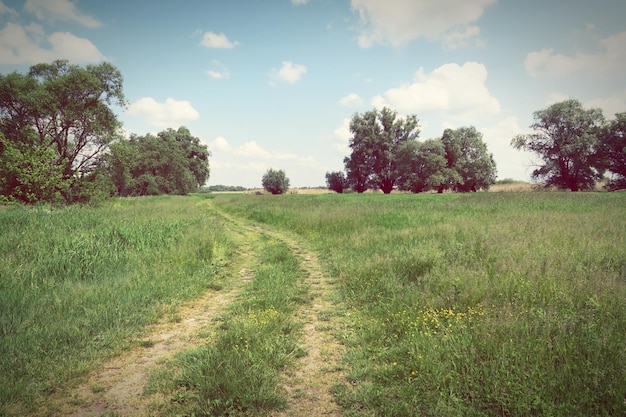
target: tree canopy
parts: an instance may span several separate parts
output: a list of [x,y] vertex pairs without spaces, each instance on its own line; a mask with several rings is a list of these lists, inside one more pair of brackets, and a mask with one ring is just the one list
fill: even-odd
[[372,110],[362,114],[355,114],[350,124],[352,135],[349,145],[353,152],[344,159],[348,183],[356,192],[363,192],[369,188],[377,188],[388,194],[395,188],[416,193],[434,189],[440,192],[446,189],[462,192],[486,189],[495,182],[496,168],[493,156],[489,153],[480,133],[473,127],[465,127],[454,130],[446,129],[442,137],[421,142],[417,140],[420,133],[418,119],[414,114],[400,119],[396,112],[384,107],[381,111]]
[[206,145],[201,144],[199,139],[192,136],[186,127],[181,127],[177,130],[167,129],[155,135],[148,134],[144,136],[131,135],[130,140],[121,140],[111,145],[111,152],[108,158],[108,168],[118,196],[131,196],[169,194],[186,194],[196,189],[204,184],[209,175],[208,158],[210,154]]
[[123,78],[118,69],[108,63],[82,67],[60,60],[32,66],[26,75],[15,72],[0,77],[0,194],[5,199],[30,203],[63,199],[68,203],[86,201],[97,195],[138,195],[168,193],[185,194],[203,185],[209,178],[208,149],[184,127],[164,130],[155,136],[131,134],[130,139],[124,139],[121,134],[121,124],[110,106],[115,105],[125,107],[126,101],[123,91]]
[[547,108],[533,113],[534,123],[530,126],[536,133],[515,136],[510,143],[516,148],[534,152],[543,160],[532,173],[533,178],[543,181],[546,186],[555,186],[561,189],[568,189],[572,191],[591,189],[595,186],[596,181],[602,178],[602,160],[600,156],[600,138],[605,122],[601,109],[584,109],[579,100],[569,99],[552,105]]
[[265,190],[273,194],[284,194],[288,190],[289,186],[289,180],[286,176],[285,172],[282,170],[268,169],[262,178],[262,184]]

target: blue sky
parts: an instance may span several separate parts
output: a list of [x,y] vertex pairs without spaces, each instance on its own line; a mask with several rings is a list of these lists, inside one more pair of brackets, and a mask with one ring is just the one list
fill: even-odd
[[576,98],[588,107],[601,107],[607,118],[626,110],[626,2],[622,0],[437,0],[108,0],[0,0],[0,73],[25,72],[34,64],[63,58],[80,65],[109,61],[122,72],[128,109],[116,109],[126,131],[142,135],[185,125],[212,151],[210,185],[219,184],[259,187],[263,173],[269,168],[284,169],[293,187],[325,185],[324,172],[343,169],[343,158],[350,153],[348,123],[354,113],[388,106],[403,115],[416,114],[421,124],[420,139],[439,137],[447,127],[476,126],[497,162],[498,177],[529,180],[533,155],[514,150],[509,143],[514,135],[528,131],[533,112],[565,98]]

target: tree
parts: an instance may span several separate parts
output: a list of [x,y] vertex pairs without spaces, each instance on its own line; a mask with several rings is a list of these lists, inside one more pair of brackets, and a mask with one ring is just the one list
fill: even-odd
[[68,61],[59,60],[49,64],[38,64],[31,67],[27,76],[15,72],[4,76],[0,75],[0,115],[2,122],[0,129],[7,141],[24,144],[30,150],[17,146],[24,152],[41,155],[48,153],[42,149],[51,149],[55,155],[54,165],[61,167],[61,177],[54,186],[65,198],[68,203],[86,198],[81,193],[86,187],[80,182],[93,182],[103,155],[111,142],[119,137],[118,131],[121,126],[109,105],[115,104],[124,107],[126,103],[122,88],[123,80],[119,71],[109,63],[82,67],[68,64]]
[[626,189],[626,113],[620,113],[615,115],[615,119],[610,122],[601,138],[600,152],[601,158],[601,168],[604,168],[616,175],[605,187],[610,190]]
[[338,193],[343,193],[343,191],[349,187],[349,183],[344,173],[339,171],[334,172],[327,172],[325,176],[328,188],[329,189]]
[[443,174],[444,179],[439,187],[439,192],[446,188],[459,192],[466,192],[489,188],[496,181],[496,165],[492,155],[488,153],[487,147],[482,138],[482,134],[472,126],[455,129],[446,129],[441,139],[445,150],[446,164],[446,169]]
[[172,129],[164,130],[155,136],[150,134],[143,136],[131,135],[130,140],[121,140],[111,145],[111,152],[108,158],[108,165],[109,173],[119,196],[170,194],[186,194],[198,188],[208,177],[208,158],[210,154],[206,146],[201,144],[199,139],[191,136],[188,129],[181,126],[177,131]]
[[268,169],[262,178],[262,184],[265,190],[273,194],[283,194],[288,190],[289,186],[289,180],[286,176],[284,171],[280,170]]
[[380,111],[372,110],[361,115],[357,113],[353,117],[350,124],[350,130],[353,135],[349,145],[352,150],[352,154],[344,159],[349,181],[357,192],[361,192],[367,189],[368,184],[374,185],[382,190],[386,194],[390,193],[394,187],[397,178],[396,155],[399,147],[402,143],[416,139],[419,134],[418,121],[415,115],[408,116],[404,119],[397,117],[397,113],[386,107]]
[[397,157],[398,179],[397,181],[399,189],[415,193],[419,193],[432,189],[437,189],[445,180],[446,165],[445,150],[442,141],[438,139],[431,139],[423,142],[413,141],[409,141],[403,144],[399,147]]
[[546,109],[533,112],[534,123],[530,126],[536,133],[515,136],[510,143],[515,148],[534,152],[543,159],[543,163],[538,165],[532,174],[533,178],[543,180],[545,185],[576,191],[583,189],[591,189],[595,186],[595,182],[602,177],[602,170],[597,168],[601,165],[600,157],[598,152],[600,143],[598,137],[604,124],[604,117],[600,109],[592,109],[586,110],[578,100],[570,99],[551,105]]

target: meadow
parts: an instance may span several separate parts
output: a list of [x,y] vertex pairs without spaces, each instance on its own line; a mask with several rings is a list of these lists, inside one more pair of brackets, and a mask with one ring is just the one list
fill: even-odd
[[57,207],[0,207],[0,415],[31,415],[45,403],[47,397],[65,389],[107,358],[140,343],[142,329],[164,317],[175,321],[178,306],[185,300],[197,297],[209,288],[218,288],[222,285],[216,273],[222,263],[229,259],[232,248],[219,222],[209,215],[197,197],[160,197],[147,199],[120,199],[97,207],[85,206]]
[[339,296],[348,307],[348,329],[337,336],[348,346],[346,383],[331,387],[346,416],[431,416],[626,415],[626,304],[626,194],[610,193],[480,193],[468,195],[379,195],[221,196],[214,201],[220,208],[260,223],[296,232],[310,241],[323,257],[327,274],[336,279]]
[[[95,207],[8,207],[0,209],[0,402],[0,414],[35,409],[51,394],[72,383],[104,360],[140,342],[144,327],[168,315],[175,321],[177,306],[211,288],[218,289],[224,284],[223,272],[237,255],[238,236],[219,214],[298,236],[316,250],[341,306],[324,314],[340,316],[343,324],[335,336],[347,347],[344,360],[345,380],[330,387],[345,416],[529,416],[626,415],[626,193],[499,192],[466,194],[379,194],[263,195],[237,194],[121,199]],[[298,346],[301,325],[294,316],[297,306],[307,302],[307,288],[293,256],[281,241],[263,236],[252,243],[258,259],[253,280],[202,347],[184,352],[152,377],[148,390],[167,392],[172,404],[158,415],[256,415],[286,406],[276,384],[295,357],[307,357]],[[254,393],[240,387],[258,387]]]

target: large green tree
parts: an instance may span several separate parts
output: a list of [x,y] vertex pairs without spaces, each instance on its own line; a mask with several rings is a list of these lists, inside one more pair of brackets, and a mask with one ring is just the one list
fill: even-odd
[[284,194],[288,190],[290,182],[283,170],[268,169],[262,178],[262,184],[265,190],[273,194]]
[[441,139],[445,150],[445,155],[447,162],[446,169],[443,174],[445,178],[439,187],[439,192],[446,187],[458,192],[469,192],[488,188],[495,183],[497,171],[493,155],[489,153],[481,133],[472,126],[455,129],[446,129]]
[[[61,177],[50,186],[63,195],[68,203],[87,198],[81,194],[86,188],[84,182],[93,182],[103,155],[111,142],[117,138],[120,124],[110,105],[125,106],[126,102],[122,91],[123,81],[121,73],[111,64],[105,63],[83,67],[71,65],[65,59],[51,62],[32,66],[28,74],[12,73],[0,76],[0,130],[4,135],[5,141],[13,144],[11,148],[12,158],[16,158],[15,152],[22,153],[22,158],[47,157],[51,150],[54,154],[53,165],[60,168]],[[19,177],[32,175],[27,168],[11,172],[17,180],[14,184],[21,183]],[[4,193],[12,196],[15,190],[5,184]],[[4,150],[10,147],[2,146],[0,151],[5,159]],[[46,199],[49,195],[41,195],[41,199]]]
[[390,193],[394,188],[398,176],[396,161],[398,149],[405,142],[415,140],[419,134],[418,120],[414,114],[400,119],[396,112],[386,107],[379,111],[373,110],[360,114],[354,114],[350,124],[350,130],[352,134],[349,145],[352,150],[352,154],[344,159],[348,179],[356,191],[361,192],[365,190],[369,184],[374,185],[386,194]]
[[445,175],[446,167],[445,149],[441,140],[437,139],[430,139],[423,142],[413,141],[408,141],[399,147],[397,157],[398,178],[397,183],[400,190],[410,191],[414,193],[418,193],[433,189],[437,189],[446,179]]
[[622,189],[626,189],[626,113],[620,113],[615,115],[615,119],[611,120],[602,136],[600,150],[601,159],[600,163],[602,167],[606,169],[615,175],[607,185],[607,189],[611,190]]
[[109,173],[119,196],[129,196],[167,194],[186,194],[196,189],[205,183],[209,174],[208,158],[210,154],[206,145],[201,144],[199,139],[192,136],[186,127],[180,127],[177,131],[170,128],[159,133],[155,136],[150,134],[142,136],[132,135],[129,140],[121,140],[111,145],[111,152],[108,158],[108,165]]
[[519,135],[513,138],[511,143],[514,148],[534,152],[543,160],[532,173],[533,178],[543,181],[546,186],[555,186],[561,189],[576,191],[593,188],[596,181],[602,177],[602,169],[597,168],[602,165],[599,149],[600,142],[599,138],[605,122],[601,109],[585,109],[578,100],[570,99],[552,105],[547,108],[533,113],[534,122],[530,127],[536,132],[531,134]]

